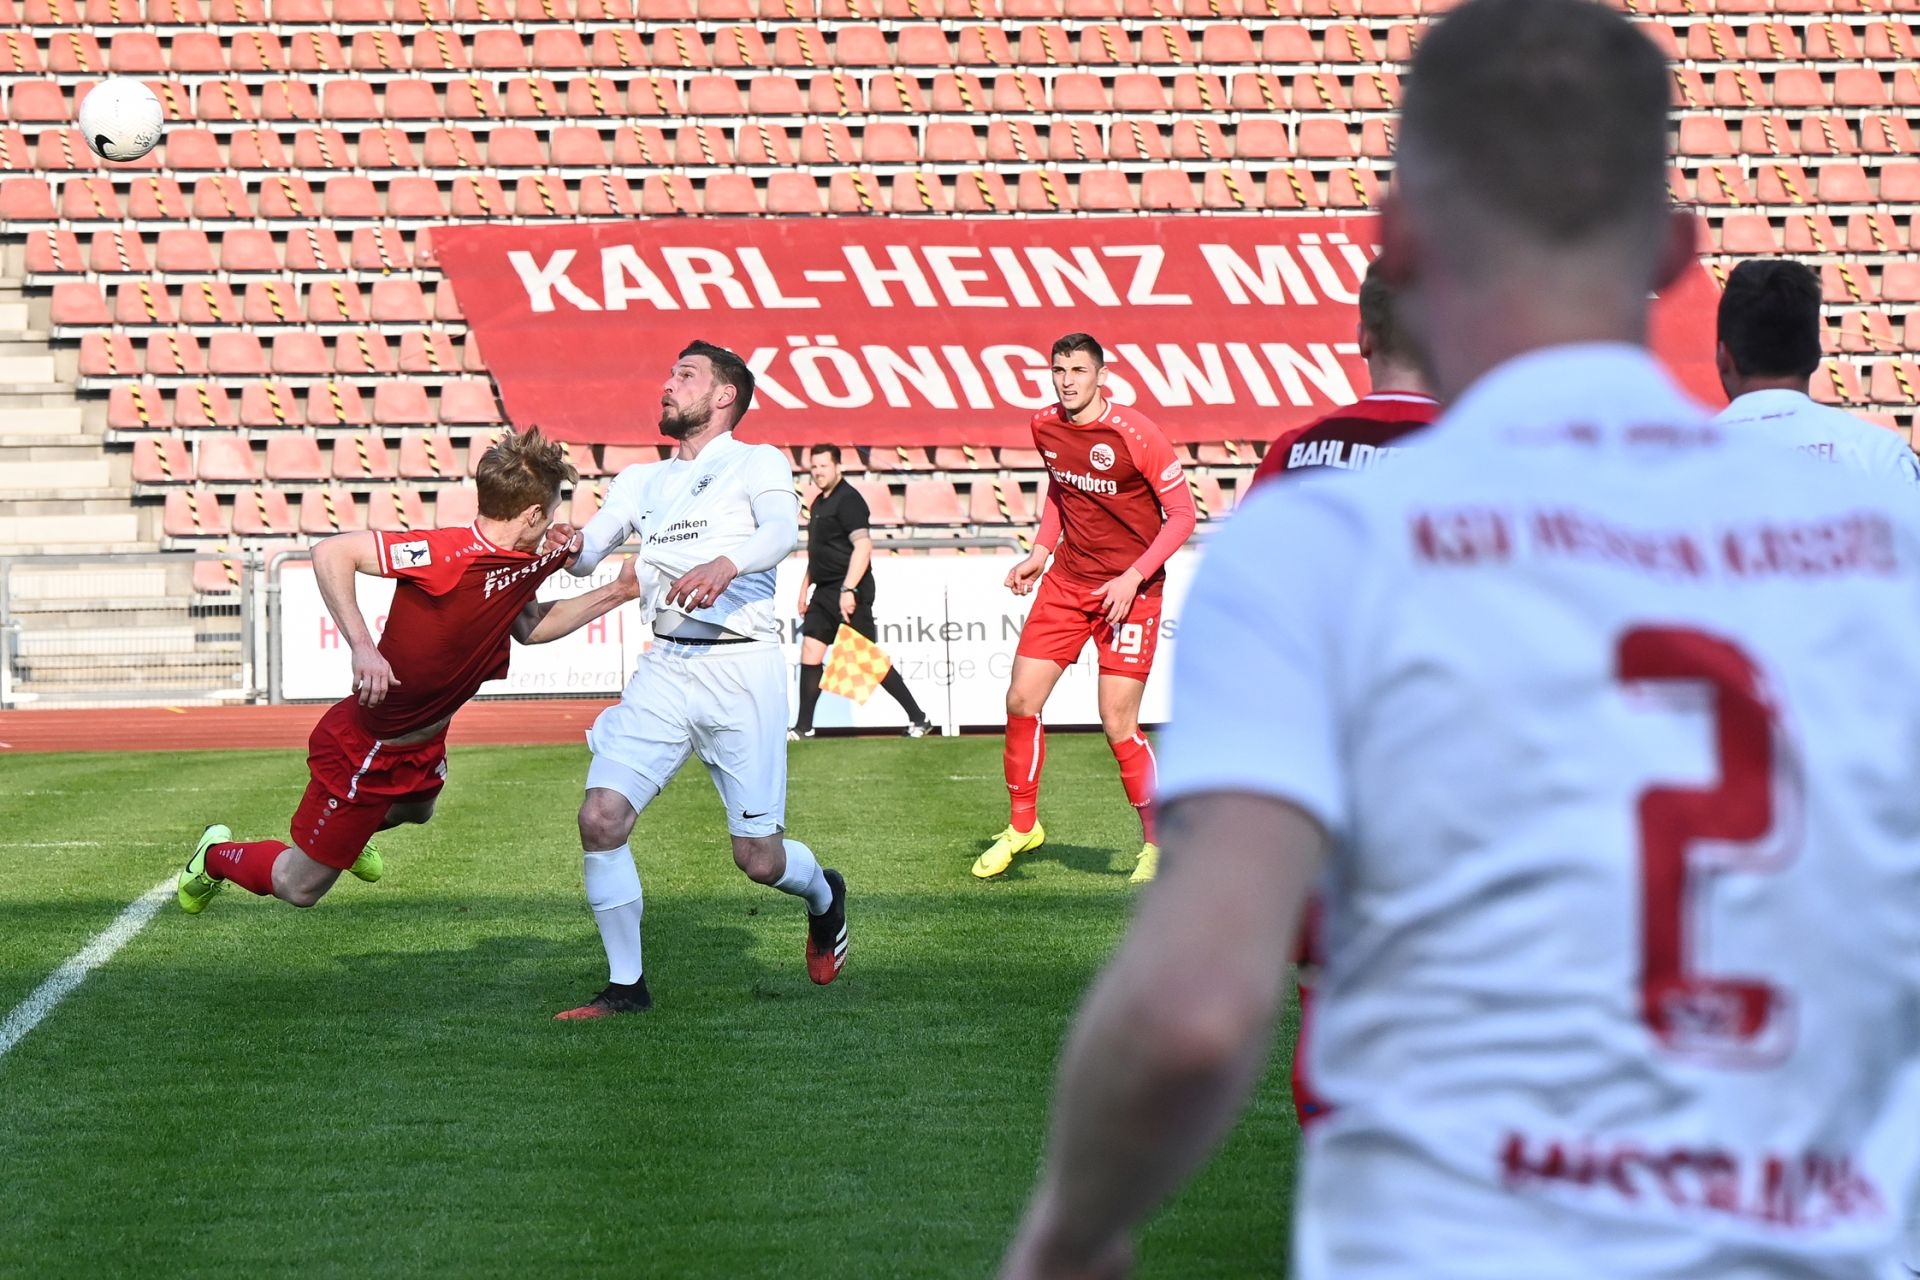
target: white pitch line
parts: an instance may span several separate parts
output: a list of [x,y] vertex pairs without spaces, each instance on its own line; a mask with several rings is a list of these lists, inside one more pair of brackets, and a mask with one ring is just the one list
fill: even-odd
[[164,902],[173,896],[177,877],[170,875],[128,906],[110,926],[95,936],[7,1015],[0,1027],[0,1059],[6,1055],[96,969],[106,963],[148,924]]

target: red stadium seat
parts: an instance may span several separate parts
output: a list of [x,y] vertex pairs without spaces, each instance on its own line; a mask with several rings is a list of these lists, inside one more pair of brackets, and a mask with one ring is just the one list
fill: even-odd
[[298,288],[291,281],[275,278],[249,281],[245,287],[241,310],[244,323],[262,326],[280,326],[298,324],[303,317]]
[[572,219],[575,215],[571,194],[563,178],[556,174],[533,174],[517,178],[511,209],[516,217],[529,219],[552,218]]
[[334,344],[332,356],[332,368],[335,373],[351,376],[361,376],[371,374],[392,374],[398,367],[386,337],[378,331],[367,329],[350,329],[338,335]]
[[502,421],[490,382],[474,380],[461,380],[444,384],[440,389],[438,421],[447,425],[476,426],[491,426]]
[[1184,171],[1177,169],[1156,169],[1146,171],[1142,176],[1139,205],[1142,209],[1178,211],[1192,210],[1201,207],[1192,183]]
[[[1047,88],[1037,75],[1022,72],[1010,73],[995,75],[992,90],[992,111],[1013,114],[1044,114],[1057,108],[1049,107]],[[1104,103],[1105,93],[1102,87],[1098,96]],[[1075,92],[1070,88],[1069,97]]]
[[700,199],[686,175],[681,173],[651,173],[644,178],[640,198],[641,213],[646,216],[658,216],[695,213],[700,211]]
[[[307,415],[301,411],[300,400],[284,382],[249,382],[240,391],[240,425],[249,430],[277,430],[281,428],[300,428],[307,423]],[[273,447],[270,440],[267,452],[269,471],[273,470]]]
[[357,433],[335,439],[331,452],[331,472],[335,478],[348,481],[396,478],[397,470],[391,452],[380,435]]
[[[1861,47],[1850,28],[1830,21],[1810,23],[1806,33],[1805,55],[1816,61],[1858,61],[1862,55]],[[1869,26],[1867,49],[1874,49],[1874,28]],[[1767,24],[1770,30],[1785,24]]]
[[294,482],[311,483],[328,479],[328,470],[318,442],[314,437],[303,435],[283,435],[268,439],[266,443],[264,469],[266,478],[278,482]]
[[90,332],[83,335],[79,355],[79,372],[82,378],[117,378],[137,375],[141,370],[131,339],[124,334]]
[[63,229],[42,229],[31,232],[27,240],[26,267],[29,276],[56,274],[78,274],[89,269],[89,263],[83,253],[75,232]]
[[1030,526],[1035,518],[1029,500],[1019,485],[1006,480],[981,478],[976,480],[970,488],[967,523],[982,526],[1006,525]]
[[934,478],[910,480],[906,487],[902,516],[905,524],[913,528],[964,525],[969,523],[967,511],[963,507],[956,488],[950,480]]
[[[471,524],[478,515],[478,490],[471,486],[462,486],[454,489],[444,489],[437,492],[433,521],[439,527],[461,527]],[[583,490],[575,489],[575,521],[583,523],[578,514],[579,498]]]
[[332,360],[323,337],[316,333],[301,331],[287,331],[274,334],[271,340],[270,368],[274,374],[298,376],[323,376],[332,372]]
[[152,270],[144,244],[139,235],[122,228],[94,232],[91,237],[88,257],[90,270],[100,274],[144,274]]
[[107,424],[109,429],[117,431],[142,430],[170,430],[173,424],[171,403],[151,384],[122,384],[112,388],[109,394]]
[[95,178],[73,177],[63,182],[61,190],[60,217],[70,223],[82,223],[120,220],[126,215],[111,180],[103,177]]
[[891,181],[887,204],[889,211],[895,214],[949,214],[953,207],[951,191],[938,177],[917,170],[895,174]]
[[450,337],[444,333],[421,330],[410,330],[402,334],[398,367],[402,372],[438,375],[450,374],[460,370],[460,356]]
[[1874,202],[1874,193],[1864,168],[1858,164],[1850,162],[1831,161],[1818,169],[1814,197],[1821,203],[1831,205],[1867,204]]
[[180,322],[187,324],[238,324],[240,320],[240,304],[225,280],[191,280],[180,286]]
[[1906,252],[1909,246],[1905,234],[1890,214],[1883,211],[1849,214],[1845,239],[1846,250],[1852,253],[1885,254]]
[[163,330],[147,336],[144,345],[144,368],[148,375],[157,378],[204,378],[210,371],[208,362],[198,340],[193,334],[180,330]]
[[302,169],[348,169],[354,165],[354,154],[340,130],[331,128],[302,129],[296,136],[293,152],[293,166]]
[[[174,36],[167,60],[170,68],[176,75],[218,75],[229,69],[227,52],[218,35],[210,31],[181,32]],[[112,56],[117,59],[121,52],[117,39]]]
[[810,173],[776,172],[770,176],[767,191],[767,212],[779,215],[816,215],[824,212],[820,190]]
[[90,280],[61,281],[54,286],[50,308],[51,322],[56,329],[76,327],[105,326],[111,322],[106,302],[99,285]]
[[1869,67],[1847,67],[1836,72],[1833,88],[1833,103],[1844,108],[1879,107],[1889,105],[1891,97],[1879,71]]
[[321,427],[336,426],[367,425],[370,421],[365,404],[358,389],[351,383],[334,380],[313,385],[308,391],[306,417],[310,424]]
[[375,490],[370,497],[368,527],[379,530],[409,531],[432,527],[432,522],[426,512],[421,495],[416,491],[394,487]]
[[304,81],[279,80],[271,82],[263,86],[259,95],[260,118],[269,121],[282,121],[303,124],[319,118],[318,102],[311,84]]
[[976,169],[961,175],[954,182],[954,211],[958,213],[990,213],[1012,211],[1015,206],[1004,180],[997,172]]
[[708,177],[701,191],[701,209],[707,215],[744,215],[757,214],[763,211],[759,195],[755,189],[751,178],[743,174],[720,174]]
[[[263,477],[261,462],[247,440],[234,436],[209,436],[198,441],[197,475],[202,481],[214,483],[258,483]],[[183,392],[175,404],[179,408],[195,398]]]
[[275,35],[258,27],[235,34],[229,60],[233,71],[250,74],[273,73],[285,74],[290,68],[290,61],[285,47]]
[[1070,213],[1076,209],[1074,190],[1063,173],[1053,170],[1028,170],[1019,176],[1017,191],[1017,208],[1024,213]]
[[258,335],[249,329],[235,332],[214,334],[210,339],[208,365],[213,373],[229,376],[264,377],[269,371],[269,365]]
[[871,523],[878,528],[897,527],[902,523],[901,509],[891,490],[884,481],[860,478],[850,478],[846,481],[867,501]]
[[1908,360],[1877,361],[1871,366],[1868,396],[1873,402],[1885,404],[1912,405],[1920,401],[1920,367]]
[[466,474],[461,453],[446,433],[407,432],[402,436],[398,456],[398,473],[404,479],[461,479]]
[[195,477],[194,463],[185,441],[179,438],[143,437],[135,441],[130,473],[136,484],[183,484],[192,482]]
[[[1098,164],[1109,158],[1098,126],[1093,120],[1073,119],[1055,123],[1049,130],[1047,158],[1054,161],[1082,164]],[[1144,127],[1136,119],[1114,124],[1116,140],[1125,149],[1124,139],[1137,134],[1152,133],[1157,136],[1158,130],[1149,125]]]
[[1738,255],[1764,255],[1778,253],[1781,249],[1779,236],[1766,216],[1750,213],[1732,213],[1721,224],[1719,235],[1719,248],[1722,253]]
[[1211,209],[1236,209],[1255,210],[1265,207],[1265,192],[1248,170],[1239,168],[1212,168],[1206,172],[1201,195],[1202,206]]
[[[236,532],[233,510],[222,505],[212,493],[200,490],[177,490],[166,495],[161,531],[168,538],[226,537]],[[241,530],[244,536],[250,530]]]
[[366,527],[363,514],[354,496],[347,489],[331,487],[307,490],[301,494],[299,522],[300,531],[310,536],[327,536],[338,532],[359,530]]
[[425,386],[409,381],[382,381],[376,385],[374,400],[374,421],[381,426],[417,426],[431,424],[434,420]]
[[[791,167],[797,162],[785,128],[773,128],[758,122],[750,122],[742,125],[739,134],[735,162],[742,165]],[[851,145],[850,135],[843,126],[835,125],[839,138],[844,139]]]
[[305,30],[290,34],[290,70],[299,73],[319,73],[336,74],[349,70],[350,60],[338,36],[333,31]]
[[236,493],[232,508],[232,531],[240,537],[287,536],[301,531],[290,509],[286,495],[277,490],[256,488]]
[[1755,197],[1759,203],[1770,205],[1802,205],[1808,203],[1813,194],[1813,187],[1803,167],[1797,164],[1776,161],[1756,166]]
[[135,326],[172,325],[178,322],[177,311],[173,300],[165,289],[147,280],[134,280],[114,287],[114,323],[122,325]]

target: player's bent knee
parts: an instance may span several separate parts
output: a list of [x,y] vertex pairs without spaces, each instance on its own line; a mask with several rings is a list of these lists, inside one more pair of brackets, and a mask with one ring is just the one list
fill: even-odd
[[415,825],[427,823],[433,816],[437,803],[437,798],[428,800],[396,803],[389,808],[382,826],[383,830],[402,825]]
[[785,871],[785,847],[782,835],[777,834],[770,836],[733,836],[733,851],[736,864],[749,879],[757,883],[770,885],[780,881]]
[[590,850],[614,849],[625,843],[638,817],[630,802],[618,793],[599,788],[588,791],[577,817],[583,848]]

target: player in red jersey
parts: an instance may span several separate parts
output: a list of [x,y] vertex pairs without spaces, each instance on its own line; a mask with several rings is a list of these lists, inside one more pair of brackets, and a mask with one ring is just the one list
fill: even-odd
[[[309,739],[310,782],[291,823],[291,844],[275,840],[236,843],[226,825],[208,826],[179,879],[177,897],[184,911],[197,914],[227,882],[304,908],[316,904],[346,869],[367,882],[380,878],[383,864],[366,842],[377,830],[429,820],[446,775],[445,735],[452,716],[485,682],[508,674],[511,636],[529,645],[558,639],[639,594],[631,561],[615,581],[574,599],[538,604],[534,592],[578,547],[574,529],[553,523],[563,481],[575,478],[558,445],[532,429],[494,444],[478,467],[479,514],[471,527],[402,532],[362,531],[328,537],[313,548],[314,575],[330,614],[352,650],[354,692],[324,713]],[[376,646],[353,593],[355,573],[398,579],[384,634]]]
[[1005,584],[1019,596],[1038,590],[1017,646],[1008,694],[1004,768],[1011,799],[1011,823],[976,860],[971,873],[984,879],[1004,873],[1016,855],[1042,845],[1045,829],[1037,822],[1037,796],[1046,749],[1040,712],[1066,667],[1077,661],[1090,638],[1099,650],[1098,709],[1129,800],[1140,814],[1144,844],[1132,877],[1135,884],[1152,879],[1158,855],[1149,805],[1154,787],[1154,756],[1137,720],[1159,635],[1165,563],[1193,532],[1196,512],[1185,473],[1164,433],[1141,413],[1112,405],[1103,394],[1106,373],[1102,345],[1085,333],[1061,337],[1051,348],[1052,376],[1059,403],[1033,415],[1030,430],[1051,476],[1044,511],[1031,554],[1009,573]]
[[1277,438],[1254,473],[1249,489],[1256,488],[1283,473],[1319,467],[1364,469],[1398,451],[1394,443],[1430,424],[1440,412],[1396,317],[1394,297],[1376,265],[1369,267],[1359,293],[1358,346],[1367,365],[1372,392],[1358,401]]
[[[1367,365],[1372,392],[1355,403],[1281,436],[1269,450],[1250,482],[1253,489],[1280,477],[1322,467],[1362,470],[1398,451],[1393,443],[1429,425],[1440,411],[1397,318],[1397,299],[1376,264],[1368,268],[1359,293],[1358,345]],[[1303,1129],[1325,1113],[1326,1105],[1313,1088],[1308,1073],[1306,1044],[1311,1022],[1317,966],[1318,911],[1310,909],[1303,923],[1296,971],[1299,979],[1300,1020],[1294,1050],[1292,1087],[1297,1116]]]

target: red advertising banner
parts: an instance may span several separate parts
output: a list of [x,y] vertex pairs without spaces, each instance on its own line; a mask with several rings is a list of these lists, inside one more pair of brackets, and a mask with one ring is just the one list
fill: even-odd
[[[1373,251],[1370,217],[1148,218],[919,220],[854,218],[635,221],[555,225],[468,225],[435,230],[436,250],[517,426],[534,424],[571,443],[656,443],[658,390],[679,348],[697,337],[732,348],[749,360],[759,386],[742,438],[775,443],[1028,445],[1027,416],[1052,401],[1047,352],[1057,336],[1089,331],[1108,349],[1112,399],[1140,406],[1177,440],[1265,439],[1355,399],[1368,388],[1355,340],[1356,290]],[[1656,307],[1655,345],[1697,395],[1712,395],[1712,282],[1700,271]]]

